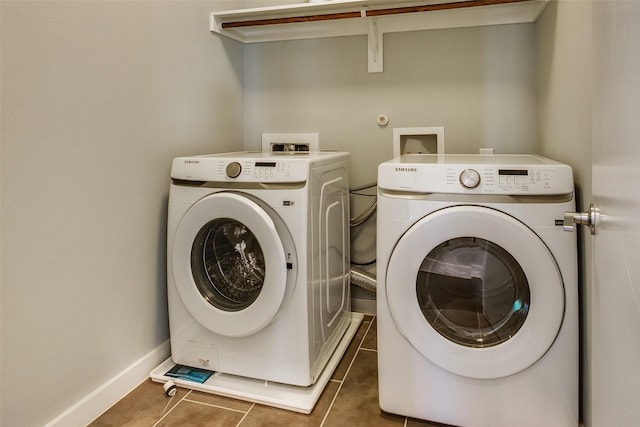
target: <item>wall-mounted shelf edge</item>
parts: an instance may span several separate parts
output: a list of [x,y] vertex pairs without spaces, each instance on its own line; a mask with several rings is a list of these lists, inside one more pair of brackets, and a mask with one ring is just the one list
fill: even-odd
[[215,12],[211,13],[210,30],[243,43],[251,43],[355,35],[369,35],[369,72],[382,72],[383,34],[393,32],[535,22],[547,4],[549,0],[425,0],[421,1],[375,0],[333,0],[331,1],[304,3],[288,5]]

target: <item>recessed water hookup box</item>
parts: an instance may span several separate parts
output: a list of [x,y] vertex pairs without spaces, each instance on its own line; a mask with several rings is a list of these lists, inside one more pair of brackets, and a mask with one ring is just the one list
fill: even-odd
[[319,151],[319,133],[262,133],[262,152],[315,152]]
[[444,154],[445,150],[444,131],[444,127],[415,127],[411,128],[393,128],[393,156],[394,158],[404,154]]

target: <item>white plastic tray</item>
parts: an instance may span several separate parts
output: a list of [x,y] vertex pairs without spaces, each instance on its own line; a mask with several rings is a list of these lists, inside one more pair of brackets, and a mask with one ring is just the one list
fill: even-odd
[[351,313],[351,321],[348,328],[318,379],[314,384],[308,387],[301,387],[215,372],[206,382],[200,383],[173,378],[165,375],[175,364],[170,357],[151,372],[150,376],[153,381],[163,383],[172,380],[177,386],[198,391],[249,401],[292,411],[309,414],[312,410],[334,371],[348,347],[364,317],[363,313]]

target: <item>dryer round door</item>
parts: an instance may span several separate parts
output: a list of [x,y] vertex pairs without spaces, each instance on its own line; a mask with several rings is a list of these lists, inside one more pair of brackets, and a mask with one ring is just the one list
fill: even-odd
[[413,225],[398,241],[391,255],[386,274],[386,296],[392,317],[401,334],[426,358],[447,371],[466,377],[484,379],[505,377],[525,369],[539,360],[552,345],[559,331],[564,314],[565,298],[563,281],[556,262],[546,245],[530,228],[507,214],[491,208],[475,206],[455,206],[439,210],[426,216]]
[[261,330],[273,320],[282,306],[287,288],[295,278],[293,274],[287,274],[287,260],[283,243],[292,246],[292,241],[280,219],[275,214],[269,215],[261,205],[249,198],[239,194],[228,192],[220,192],[205,197],[194,204],[185,214],[176,228],[171,254],[171,261],[175,284],[182,301],[196,320],[212,332],[231,337],[248,336]]

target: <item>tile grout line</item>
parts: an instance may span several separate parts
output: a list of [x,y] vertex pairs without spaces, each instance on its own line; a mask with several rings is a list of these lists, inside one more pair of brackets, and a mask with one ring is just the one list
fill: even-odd
[[192,403],[206,406],[221,409],[230,411],[240,413],[246,414],[252,408],[250,408],[246,411],[218,405],[204,402],[195,400],[187,399],[185,398],[181,400],[184,401]]
[[155,427],[172,411],[180,404],[186,401],[187,402],[220,409],[244,414],[236,426],[237,427],[241,424],[248,415],[250,411],[254,408],[256,404],[252,403],[251,407],[246,411],[221,406],[195,400],[188,399],[187,397],[191,394],[193,390],[189,390],[186,395],[179,400],[176,404],[165,413],[161,417],[152,427]]
[[[163,409],[161,413],[161,417],[167,410],[167,409],[174,399],[175,395],[176,394],[173,394]],[[175,403],[178,404],[179,402]]]
[[167,415],[173,411],[178,405],[184,401],[189,394],[191,394],[192,390],[189,390],[178,402],[165,413],[154,423],[152,427],[156,427],[163,419],[167,417]]
[[239,427],[249,414],[251,411],[256,405],[255,401],[251,406],[246,412],[242,418],[240,419],[236,425],[236,427]]
[[319,427],[323,427],[334,404],[349,373],[358,354],[362,347],[362,345],[368,334],[373,324],[374,324],[375,316],[373,316],[369,325],[361,340],[347,369],[343,378],[339,383],[338,389],[335,394],[321,422]]

